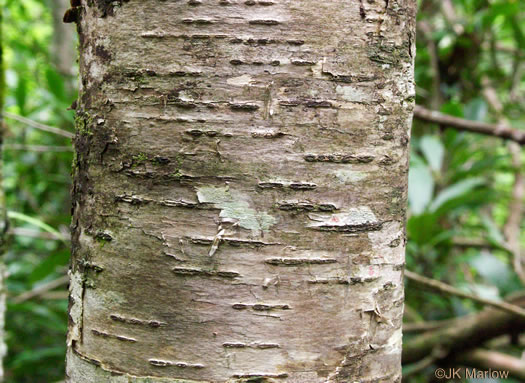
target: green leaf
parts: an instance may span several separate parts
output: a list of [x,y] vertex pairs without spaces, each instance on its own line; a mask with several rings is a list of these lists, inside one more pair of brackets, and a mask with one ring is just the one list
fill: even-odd
[[420,148],[427,161],[435,172],[441,169],[443,162],[445,151],[444,147],[439,138],[435,136],[426,135],[421,138],[420,143]]
[[522,52],[525,50],[525,34],[521,28],[522,24],[519,20],[515,13],[510,19],[510,21],[514,34],[515,39]]
[[495,256],[487,252],[482,252],[470,261],[470,263],[482,277],[499,288],[504,288],[508,283],[511,278],[511,271],[508,264],[505,263]]
[[57,357],[61,356],[65,354],[65,346],[58,346],[54,347],[50,347],[33,350],[27,350],[20,353],[15,357],[12,363],[12,368],[23,368],[23,366],[27,366],[29,364],[37,363],[49,358]]
[[430,206],[430,210],[434,212],[447,202],[462,196],[471,191],[478,186],[482,185],[485,181],[481,178],[473,178],[460,181],[448,187],[440,192]]
[[495,301],[500,301],[501,299],[499,292],[499,289],[495,286],[484,284],[470,284],[459,287],[463,290],[485,299],[489,299]]
[[463,105],[455,99],[452,99],[447,102],[441,107],[441,112],[452,116],[459,117],[463,117]]
[[21,114],[25,114],[27,95],[27,87],[28,89],[27,79],[24,77],[20,77],[19,76],[17,85],[15,91],[15,95],[16,103],[19,109]]
[[486,103],[483,99],[479,98],[475,98],[465,105],[464,112],[465,118],[469,120],[481,121],[485,120],[486,116],[487,116],[488,108]]
[[483,214],[482,218],[482,222],[486,229],[487,229],[488,235],[488,240],[493,243],[499,246],[504,247],[505,243],[505,240],[503,235],[499,229],[491,218]]
[[434,187],[434,182],[431,171],[423,161],[415,161],[409,170],[408,197],[411,209],[413,214],[418,215],[423,212],[432,199]]
[[7,214],[9,219],[15,219],[20,220],[33,225],[47,232],[54,234],[56,237],[65,242],[66,240],[60,232],[49,225],[38,219],[27,215],[22,213],[12,211],[8,211]]
[[54,70],[50,67],[47,67],[45,74],[49,89],[56,98],[60,100],[66,100],[66,95],[63,78]]
[[56,272],[58,267],[62,267],[67,265],[69,261],[70,256],[69,251],[64,250],[60,252],[51,254],[39,263],[31,272],[29,276],[29,282],[34,283],[38,281],[43,279],[49,275]]
[[426,211],[419,215],[413,214],[409,219],[407,223],[407,231],[409,238],[409,243],[414,242],[420,247],[426,247],[428,243],[430,243],[435,236],[439,234],[441,229],[438,224],[436,215],[429,213]]

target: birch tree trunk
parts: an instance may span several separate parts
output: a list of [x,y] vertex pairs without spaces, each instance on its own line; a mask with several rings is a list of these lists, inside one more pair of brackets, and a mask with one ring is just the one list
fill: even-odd
[[128,1],[82,0],[79,15],[81,90],[77,112],[76,158],[74,168],[69,346],[67,366],[67,383],[115,382],[129,383],[250,382],[306,383],[327,382],[401,382],[400,364],[408,145],[414,96],[413,73],[416,0],[188,0],[132,0]]

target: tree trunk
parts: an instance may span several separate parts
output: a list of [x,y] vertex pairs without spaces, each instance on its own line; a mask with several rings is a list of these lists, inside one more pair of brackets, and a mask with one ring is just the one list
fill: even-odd
[[401,336],[408,146],[414,95],[413,72],[416,0],[361,1],[357,0],[253,0],[125,1],[83,0],[79,15],[81,88],[77,112],[76,157],[74,167],[70,317],[67,382],[179,382],[399,382],[401,378]]

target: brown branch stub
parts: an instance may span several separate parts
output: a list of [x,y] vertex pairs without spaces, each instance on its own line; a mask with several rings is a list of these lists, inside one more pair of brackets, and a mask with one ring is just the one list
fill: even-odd
[[493,124],[482,122],[469,120],[448,115],[437,111],[433,111],[417,104],[414,109],[414,117],[420,120],[450,127],[460,130],[475,133],[507,139],[517,142],[521,145],[525,145],[525,131],[514,129],[502,124]]

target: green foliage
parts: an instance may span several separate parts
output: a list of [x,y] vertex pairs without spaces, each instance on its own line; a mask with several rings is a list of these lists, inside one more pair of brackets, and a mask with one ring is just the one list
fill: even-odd
[[59,239],[65,242],[66,238],[58,231],[52,227],[38,219],[30,216],[24,215],[26,214],[10,211],[6,214],[10,220],[20,220],[33,225],[44,231],[55,235]]
[[[412,133],[412,149],[409,178],[409,207],[407,257],[407,268],[464,290],[484,297],[498,300],[515,291],[523,288],[515,272],[502,230],[508,217],[514,174],[511,156],[503,140],[448,129],[415,120]],[[442,1],[421,0],[419,10],[416,67],[417,103],[447,114],[475,121],[498,122],[501,117],[485,97],[487,86],[483,79],[487,79],[503,106],[503,112],[516,129],[525,122],[523,90],[525,85],[523,73],[515,70],[525,53],[523,34],[525,9],[522,1],[502,0],[485,1],[481,0],[451,1],[456,15],[446,15],[442,8]],[[467,314],[482,308],[472,302],[414,288],[410,280],[406,289],[406,303],[410,310],[418,313],[422,320],[439,320]],[[431,366],[408,378],[408,382],[423,383],[429,381],[436,366]],[[520,356],[511,346],[505,352]],[[410,341],[410,334],[403,340]]]
[[[69,245],[65,240],[70,220],[70,204],[69,195],[72,154],[67,152],[40,152],[13,150],[8,148],[10,144],[31,145],[70,146],[71,140],[32,128],[10,119],[6,118],[3,186],[5,190],[11,229],[21,231],[26,234],[14,235],[5,258],[9,272],[7,330],[8,355],[5,361],[6,383],[58,382],[64,379],[65,334],[67,327],[67,303],[66,286],[62,286],[33,299],[18,303],[12,298],[65,275],[69,260]],[[40,0],[2,0],[3,22],[2,26],[6,84],[5,110],[51,126],[73,131],[73,112],[66,109],[76,97],[75,80],[59,73],[51,53],[53,30],[51,11],[52,2]],[[53,237],[59,240],[45,239]]]
[[422,214],[432,199],[434,191],[434,181],[431,169],[422,159],[418,154],[413,154],[411,160],[409,174],[409,199],[410,205],[414,214]]

